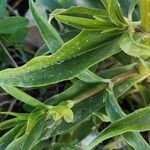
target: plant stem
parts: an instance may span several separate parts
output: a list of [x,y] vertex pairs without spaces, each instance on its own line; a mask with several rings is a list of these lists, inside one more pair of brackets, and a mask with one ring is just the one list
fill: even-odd
[[[140,2],[140,12],[141,18],[140,16],[141,22],[141,26],[145,32],[150,32],[150,0],[142,0],[138,1]],[[148,38],[145,40],[145,44],[149,46],[150,46],[150,38]]]

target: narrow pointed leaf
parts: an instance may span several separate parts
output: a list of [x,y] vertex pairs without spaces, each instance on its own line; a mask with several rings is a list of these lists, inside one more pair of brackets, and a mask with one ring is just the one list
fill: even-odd
[[22,117],[20,118],[16,118],[10,119],[0,123],[0,130],[8,129],[20,124],[24,123],[27,119],[26,117]]
[[132,0],[130,4],[129,10],[128,13],[128,17],[131,21],[132,19],[133,12],[135,8],[135,7],[138,2],[138,0]]
[[28,1],[30,2],[30,8],[33,16],[35,20],[39,30],[45,42],[49,49],[50,49],[54,52],[58,49],[63,45],[63,41],[62,40],[59,36],[59,35],[52,25],[49,23],[48,22],[42,15],[36,7],[34,2],[33,1],[33,0]]
[[94,141],[86,148],[85,149],[85,150],[89,150],[95,146],[99,143],[107,139],[124,133],[132,131],[139,132],[147,131],[150,130],[150,125],[149,127],[150,121],[150,117],[149,119],[150,111],[150,107],[145,107],[147,108],[144,108],[137,110],[134,112],[120,119],[119,119],[110,125],[98,135]]
[[40,119],[37,119],[32,129],[29,134],[25,134],[26,138],[26,140],[25,140],[23,145],[22,143],[22,150],[30,150],[34,145],[34,143],[35,145],[37,141],[38,142],[43,130],[45,122],[45,115],[43,115],[38,118]]
[[7,150],[14,150],[21,149],[22,145],[24,142],[27,136],[25,135],[22,136],[16,139],[11,143],[10,143],[6,149]]
[[[118,104],[116,99],[113,94],[109,91],[107,91],[105,96],[104,99],[106,103],[106,110],[108,115],[112,122],[112,123],[118,119],[123,117],[127,115],[123,112]],[[139,150],[143,149],[147,150],[150,149],[150,146],[148,144],[141,135],[137,132],[132,132],[128,133],[124,133],[123,136],[126,142],[134,148],[134,149]]]
[[7,4],[7,0],[0,0],[0,16],[1,18],[4,14],[6,10]]
[[[18,68],[12,69],[7,69],[0,72],[0,84],[8,84],[16,86],[25,87],[33,87],[42,86],[54,83],[65,80],[68,80],[73,78],[79,75],[80,73],[89,68],[95,64],[119,52],[120,52],[120,48],[118,46],[118,39],[112,40],[109,44],[105,45],[102,44],[106,43],[110,38],[115,38],[119,36],[120,32],[115,35],[111,36],[113,34],[111,33],[101,34],[97,31],[89,32],[91,31],[83,31],[82,33],[67,43],[58,51],[54,54],[50,56],[43,56],[37,57],[33,59],[23,66]],[[79,44],[82,43],[81,45]]]
[[30,115],[27,113],[22,113],[10,112],[0,112],[0,114],[7,115],[9,115],[17,117],[24,117]]
[[[61,12],[59,8],[60,13],[58,14],[83,14],[95,16],[108,16],[108,15],[107,11],[106,11],[102,9],[93,8],[82,6],[74,6],[68,9],[62,9],[62,10]],[[56,11],[52,12],[55,13],[55,12]]]
[[94,19],[89,19],[81,17],[76,17],[65,15],[55,15],[54,18],[65,24],[69,25],[82,29],[93,29],[106,30],[111,28],[115,28],[115,25],[114,25],[110,22],[104,20]]
[[17,125],[17,126],[10,130],[6,133],[0,137],[0,148],[1,150],[5,150],[6,148],[9,144],[10,143],[13,141],[16,135],[22,127],[22,125]]
[[24,92],[16,87],[9,85],[2,85],[2,88],[8,93],[14,97],[22,102],[23,102],[29,105],[37,107],[43,107],[47,108],[47,106],[41,102],[29,95]]

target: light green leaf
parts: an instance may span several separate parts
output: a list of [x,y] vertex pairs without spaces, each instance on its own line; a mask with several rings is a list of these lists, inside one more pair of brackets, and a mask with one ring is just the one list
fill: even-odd
[[69,25],[82,29],[93,29],[106,30],[112,28],[112,29],[115,28],[115,24],[114,26],[112,23],[105,20],[95,19],[89,19],[81,17],[76,17],[65,15],[55,15],[54,18],[65,24]]
[[16,87],[9,85],[1,85],[2,88],[8,93],[14,97],[22,102],[35,107],[42,107],[47,108],[48,106],[39,101],[33,97],[24,92]]
[[7,115],[9,115],[17,117],[26,117],[30,114],[26,113],[22,113],[10,112],[0,112],[0,114]]
[[[61,9],[59,9],[60,13],[59,14],[67,15],[66,14],[68,15],[69,14],[82,14],[94,16],[108,16],[108,15],[107,11],[106,11],[102,9],[93,8],[82,6],[74,6],[68,9],[62,9],[62,12]],[[55,14],[55,11],[54,11],[52,15]],[[57,14],[57,9],[56,12]]]
[[150,47],[146,46],[147,45],[142,44],[136,40],[134,40],[134,36],[136,39],[139,35],[135,33],[134,34],[129,31],[130,32],[125,32],[122,37],[120,41],[120,48],[127,54],[135,57],[150,56]]
[[118,0],[113,1],[115,0],[107,0],[108,8],[107,9],[109,13],[109,16],[112,22],[118,26],[123,27],[127,26],[127,24],[123,17],[123,15],[121,11],[120,4],[119,5]]
[[14,17],[9,17],[2,20],[0,20],[0,34],[4,34],[13,33],[19,30],[20,29],[27,27],[28,23],[28,20],[26,18],[17,16],[18,17],[12,16]]
[[150,69],[147,63],[146,64],[146,60],[145,62],[144,60],[140,58],[138,64],[137,68],[139,73],[139,74],[144,75],[149,73],[150,71]]
[[[80,6],[75,6],[77,7],[72,7],[68,9],[60,9],[56,10],[51,14],[51,18],[50,19],[54,17],[56,19],[64,23],[78,28],[85,29],[95,29],[104,30],[116,27],[116,26],[111,23],[111,22],[101,18],[100,18],[96,16],[101,16],[106,17],[108,15],[106,11],[101,9],[91,8]],[[77,17],[78,14],[84,14],[84,17]],[[89,20],[89,16],[93,18],[91,18]],[[88,16],[85,16],[86,15]]]
[[69,123],[72,122],[73,122],[74,118],[74,115],[72,109],[71,111],[71,107],[72,107],[74,103],[71,101],[67,101],[59,103],[57,106],[55,106],[49,110],[49,114],[51,115],[52,114],[54,120],[56,121],[62,118],[63,117],[65,121]]
[[[84,82],[79,80],[80,81],[77,81],[67,89],[61,93],[53,96],[54,97],[52,97],[48,99],[47,99],[45,103],[49,105],[58,105],[60,102],[70,100],[72,100],[81,99],[79,98],[83,96],[81,95],[86,95],[86,92],[90,90],[91,91],[95,89],[94,87],[98,87],[96,86],[103,84],[101,83],[95,83],[91,84],[87,83]],[[103,86],[105,87],[104,84]]]

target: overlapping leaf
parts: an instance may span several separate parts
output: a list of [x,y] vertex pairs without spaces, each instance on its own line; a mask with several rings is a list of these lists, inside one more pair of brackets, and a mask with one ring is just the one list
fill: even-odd
[[75,77],[80,74],[83,70],[85,70],[89,68],[93,65],[119,52],[121,50],[118,46],[118,39],[111,41],[108,45],[104,45],[108,40],[109,42],[110,38],[115,38],[119,36],[120,32],[105,33],[101,34],[100,33],[99,31],[83,31],[76,37],[67,43],[58,51],[54,54],[50,56],[43,56],[37,57],[33,59],[23,66],[18,68],[12,69],[7,69],[3,71],[0,72],[0,84],[9,84],[14,86],[27,87],[33,87],[42,86],[54,83],[65,80],[71,79]]
[[118,120],[113,123],[100,133],[96,139],[92,142],[86,150],[90,150],[93,147],[100,142],[107,139],[124,133],[132,131],[139,132],[150,130],[149,123],[150,125],[150,121],[149,117],[150,113],[150,109],[149,107],[145,107],[147,108],[140,109]]
[[123,51],[127,54],[135,57],[150,56],[150,48],[147,46],[136,40],[135,41],[133,37],[137,38],[138,34],[135,33],[135,34],[132,33],[127,31],[127,32],[124,33],[120,42],[120,46]]
[[[98,16],[106,17],[108,16],[107,12],[104,10],[92,8],[84,7],[80,7],[76,6],[78,7],[73,7],[69,9],[65,10],[65,9],[60,10],[62,9],[57,10],[52,13],[51,17],[53,17],[62,22],[69,25],[83,29],[94,29],[105,30],[111,28],[115,28],[116,26],[111,23],[111,22],[101,18]],[[82,15],[83,14],[88,16],[88,17],[77,16],[78,14]],[[91,19],[89,16],[92,16]]]
[[20,17],[16,16],[18,17],[13,16],[15,17],[10,17],[0,20],[0,33],[2,34],[6,34],[15,32],[19,30],[19,29],[26,28],[28,24],[28,20],[26,18],[22,17]]

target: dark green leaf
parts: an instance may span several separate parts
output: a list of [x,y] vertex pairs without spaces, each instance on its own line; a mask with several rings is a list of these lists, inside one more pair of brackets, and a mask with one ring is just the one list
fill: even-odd
[[[105,96],[104,99],[106,103],[106,110],[108,115],[112,122],[116,121],[116,120],[121,118],[125,116],[126,116],[124,112],[123,112],[118,104],[116,99],[113,94],[109,91],[107,91]],[[146,142],[144,139],[139,133],[135,132],[131,132],[129,133],[124,133],[123,136],[126,142],[130,145],[135,149],[138,150],[144,149],[146,150],[150,149],[150,147]]]
[[146,107],[138,110],[120,119],[119,119],[110,125],[100,133],[97,137],[85,150],[90,150],[99,143],[107,139],[124,133],[132,131],[139,132],[150,130],[150,125],[149,127],[150,121],[149,117],[150,113],[150,107]]
[[121,50],[118,46],[118,39],[116,39],[110,42],[106,45],[103,44],[110,40],[109,39],[118,37],[120,34],[120,32],[115,34],[111,33],[106,33],[100,34],[100,32],[98,31],[83,31],[76,37],[67,43],[60,49],[57,52],[50,56],[40,56],[33,59],[23,66],[18,68],[12,69],[7,69],[0,72],[0,84],[10,84],[15,86],[28,87],[33,87],[42,86],[54,83],[65,80],[71,79],[79,75],[80,73],[89,68],[95,64],[119,52]]
[[3,34],[13,33],[19,30],[20,29],[27,27],[28,23],[28,20],[27,19],[23,17],[20,17],[16,16],[18,17],[12,16],[14,17],[9,17],[2,20],[0,20],[0,33]]
[[27,137],[28,136],[24,135],[16,139],[9,144],[5,150],[20,150],[22,146],[22,145]]
[[24,125],[19,125],[10,130],[2,136],[0,138],[0,148],[1,150],[5,150],[9,143],[11,143],[14,139],[16,135],[22,127]]
[[33,1],[33,0],[28,1],[30,2],[30,8],[33,16],[35,20],[39,30],[46,44],[50,50],[54,52],[58,49],[63,45],[63,42],[59,36],[57,32],[51,24],[49,23],[48,22],[37,9]]

